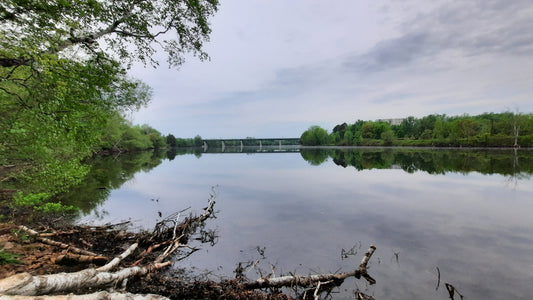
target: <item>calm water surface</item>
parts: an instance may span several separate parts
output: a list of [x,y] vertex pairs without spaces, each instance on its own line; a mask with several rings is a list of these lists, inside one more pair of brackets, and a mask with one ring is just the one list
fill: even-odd
[[[72,193],[91,195],[77,201],[83,205],[85,214],[79,222],[102,223],[131,219],[137,227],[149,229],[163,217],[188,207],[198,213],[207,203],[212,186],[215,186],[217,218],[209,221],[207,228],[215,230],[218,237],[214,246],[207,244],[179,266],[213,271],[212,279],[232,276],[238,262],[261,261],[247,276],[252,279],[257,278],[257,268],[271,274],[271,264],[276,275],[292,272],[302,274],[350,271],[358,266],[363,255],[371,244],[378,248],[370,263],[370,273],[377,281],[376,285],[368,286],[365,281],[352,279],[346,281],[333,295],[334,299],[354,299],[353,292],[357,288],[379,299],[449,299],[443,283],[449,283],[468,299],[530,299],[533,294],[533,166],[533,152],[524,150],[515,155],[513,151],[407,150],[362,149],[342,150],[318,149],[299,152],[257,153],[214,153],[177,155],[170,160],[149,152],[137,155],[98,159],[87,183],[91,193],[76,191]],[[440,288],[436,290],[438,279],[437,267],[440,271]]]

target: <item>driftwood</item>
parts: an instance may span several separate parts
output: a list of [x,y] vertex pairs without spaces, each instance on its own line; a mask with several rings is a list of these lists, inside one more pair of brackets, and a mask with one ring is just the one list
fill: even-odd
[[251,282],[244,283],[244,286],[248,289],[268,288],[291,287],[298,286],[303,287],[307,287],[316,285],[327,282],[334,283],[337,285],[343,282],[347,277],[355,277],[359,279],[362,277],[366,279],[370,284],[375,284],[376,282],[372,277],[367,274],[367,265],[376,248],[375,246],[371,246],[364,256],[358,269],[352,272],[333,274],[324,274],[304,276],[295,275],[270,278],[261,278]]
[[100,292],[82,295],[72,295],[44,296],[23,296],[17,295],[13,296],[9,295],[0,295],[0,300],[105,300],[153,300],[157,299],[161,300],[169,298],[158,295],[150,294],[142,295],[138,294],[124,293],[117,293],[119,292],[111,293],[103,291]]

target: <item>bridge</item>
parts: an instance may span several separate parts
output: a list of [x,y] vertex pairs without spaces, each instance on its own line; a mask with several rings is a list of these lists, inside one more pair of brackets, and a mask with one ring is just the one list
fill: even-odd
[[300,138],[255,138],[235,139],[232,138],[228,139],[202,139],[204,152],[206,152],[209,147],[220,147],[223,153],[227,147],[240,148],[241,153],[245,147],[259,147],[259,151],[264,147],[270,147],[268,148],[277,147],[280,149],[284,146],[291,146],[300,145]]

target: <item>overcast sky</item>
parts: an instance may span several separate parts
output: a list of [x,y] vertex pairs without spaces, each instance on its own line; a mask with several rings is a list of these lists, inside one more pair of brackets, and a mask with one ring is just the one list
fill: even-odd
[[154,93],[152,102],[131,117],[136,124],[146,123],[166,134],[171,133],[177,137],[193,137],[198,134],[205,138],[298,137],[310,126],[318,125],[330,131],[336,124],[383,118],[421,117],[432,113],[454,115],[510,111],[533,112],[533,2],[529,0],[466,0],[462,1],[392,0],[221,0],[219,11],[211,20],[212,30],[211,39],[205,48],[212,59],[203,63],[191,56],[179,70],[169,69],[163,62],[158,69],[135,66],[130,73],[152,86]]

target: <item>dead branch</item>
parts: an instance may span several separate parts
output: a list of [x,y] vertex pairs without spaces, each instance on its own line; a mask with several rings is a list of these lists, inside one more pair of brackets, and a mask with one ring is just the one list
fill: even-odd
[[85,250],[66,244],[49,239],[41,236],[38,232],[27,227],[23,225],[19,225],[18,228],[26,232],[32,236],[36,239],[41,242],[49,245],[56,246],[62,249],[67,249],[72,252],[74,253],[86,255],[91,256],[98,256],[97,254],[89,251]]
[[362,277],[366,279],[370,284],[375,284],[376,282],[371,276],[367,274],[367,265],[376,248],[375,246],[371,246],[364,256],[358,269],[352,272],[335,274],[323,274],[304,276],[297,275],[285,276],[270,278],[261,278],[256,280],[256,281],[244,283],[244,286],[248,289],[273,288],[288,287],[300,286],[301,287],[308,287],[313,285],[330,281],[338,285],[342,283],[347,277],[355,277],[359,279]]
[[[168,244],[168,247],[153,261],[156,263],[161,263],[180,248],[186,247],[187,248],[192,248],[185,244],[181,243],[182,240],[186,240],[192,231],[200,225],[211,216],[213,215],[215,201],[214,200],[215,195],[212,195],[208,202],[208,206],[204,208],[204,212],[202,215],[195,217],[191,217],[185,220],[181,223],[177,222],[180,216],[179,212],[174,219],[175,214],[157,223],[153,235],[154,239],[163,237],[167,237],[166,241],[162,243],[153,245],[158,247],[162,244]],[[178,228],[181,234],[178,237]],[[168,225],[173,224],[174,226]]]

